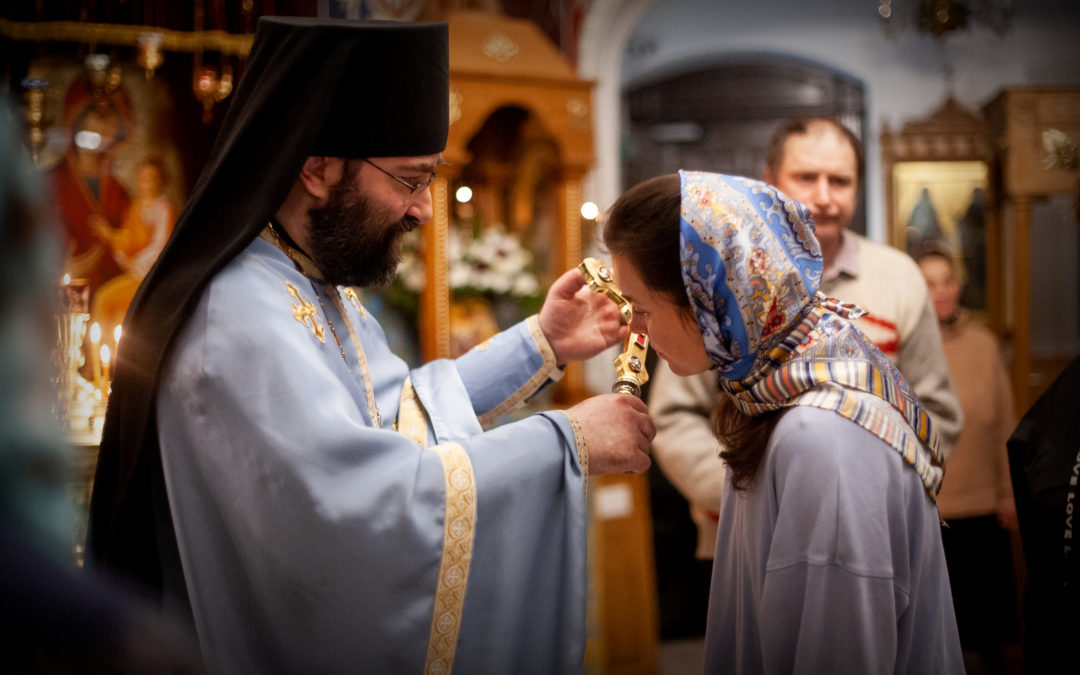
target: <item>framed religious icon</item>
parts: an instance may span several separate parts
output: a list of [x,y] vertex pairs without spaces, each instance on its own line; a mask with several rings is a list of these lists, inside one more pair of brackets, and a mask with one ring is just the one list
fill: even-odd
[[169,133],[176,100],[162,77],[151,78],[132,60],[121,60],[104,52],[84,55],[46,56],[32,60],[24,86],[36,93],[40,109],[38,135],[30,134],[32,155],[63,238],[64,252],[60,294],[65,300],[57,316],[58,399],[54,411],[72,447],[72,497],[78,507],[73,552],[75,562],[81,565],[87,513],[110,382],[110,370],[120,344],[123,319],[138,287],[168,239],[186,195],[182,156]]
[[1004,306],[1004,290],[1001,285],[1002,241],[990,176],[993,159],[990,138],[985,121],[950,99],[926,118],[906,123],[899,132],[892,132],[886,125],[881,135],[881,144],[889,243],[913,256],[928,246],[949,251],[964,276],[961,303],[981,319],[1000,332]]
[[960,303],[972,310],[985,312],[987,295],[986,233],[989,204],[988,199],[989,166],[981,161],[915,161],[894,163],[892,171],[893,244],[914,256],[929,246],[941,247],[950,252],[963,274],[965,288]]
[[35,61],[29,71],[36,82],[48,83],[44,99],[47,141],[36,162],[52,196],[65,237],[66,251],[63,271],[73,279],[86,280],[89,288],[89,322],[98,325],[108,341],[120,325],[134,293],[168,238],[186,196],[180,155],[168,132],[172,96],[161,78],[148,79],[134,62],[121,62],[105,54],[90,54],[82,59],[54,57]]

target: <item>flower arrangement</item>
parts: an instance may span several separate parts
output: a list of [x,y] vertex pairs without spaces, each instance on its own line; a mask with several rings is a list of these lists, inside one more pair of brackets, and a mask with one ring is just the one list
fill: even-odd
[[[525,316],[538,310],[543,299],[539,282],[532,270],[533,257],[531,252],[523,247],[519,239],[506,231],[500,224],[474,229],[451,226],[448,237],[448,282],[454,298],[484,297],[488,299],[509,298],[514,300]],[[391,294],[391,301],[407,311],[414,312],[419,295],[425,284],[424,266],[419,250],[419,229],[405,235],[402,245],[403,258]]]

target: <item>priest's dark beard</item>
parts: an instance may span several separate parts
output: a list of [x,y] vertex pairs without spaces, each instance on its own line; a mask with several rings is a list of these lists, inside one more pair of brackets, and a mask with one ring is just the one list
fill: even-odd
[[380,215],[366,194],[360,194],[356,187],[354,161],[347,161],[341,181],[332,187],[326,204],[309,210],[311,224],[309,243],[311,256],[327,282],[335,285],[364,287],[385,285],[393,280],[401,255],[396,243],[400,236],[416,228],[420,222],[414,217],[407,215],[395,222]]

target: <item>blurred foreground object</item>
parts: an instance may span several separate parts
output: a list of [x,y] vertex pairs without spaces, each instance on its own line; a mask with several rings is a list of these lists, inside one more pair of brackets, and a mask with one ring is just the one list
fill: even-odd
[[0,100],[0,241],[0,425],[0,631],[9,647],[4,654],[5,671],[24,673],[201,673],[197,647],[183,628],[147,609],[141,602],[70,563],[75,511],[69,493],[69,456],[57,412],[58,384],[70,385],[52,365],[66,360],[67,354],[51,361],[50,346],[57,344],[56,287],[62,254],[59,235],[45,209],[41,189],[15,132],[15,115],[5,100]]

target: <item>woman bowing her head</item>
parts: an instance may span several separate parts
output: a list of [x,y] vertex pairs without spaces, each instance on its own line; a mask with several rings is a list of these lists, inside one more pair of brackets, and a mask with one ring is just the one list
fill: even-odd
[[633,330],[649,334],[650,344],[678,376],[714,370],[723,393],[712,417],[733,489],[724,490],[712,582],[706,646],[707,672],[964,672],[935,502],[944,473],[931,422],[897,368],[851,323],[863,310],[818,292],[823,262],[808,209],[764,182],[735,176],[687,171],[650,179],[630,189],[612,205],[603,233],[618,284],[633,306]]

